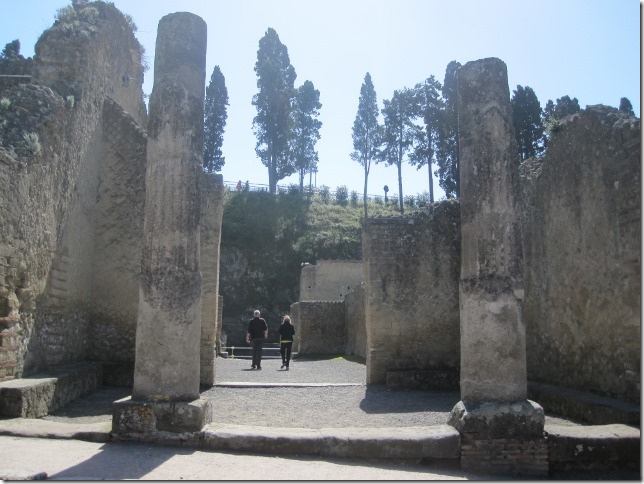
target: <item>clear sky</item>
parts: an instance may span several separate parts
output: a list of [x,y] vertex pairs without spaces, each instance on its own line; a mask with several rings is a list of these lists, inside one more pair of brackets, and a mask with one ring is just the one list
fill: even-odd
[[[208,24],[207,83],[216,64],[224,75],[229,95],[228,117],[223,148],[226,163],[222,171],[224,181],[268,184],[268,172],[256,155],[252,121],[256,112],[250,101],[257,90],[254,68],[259,41],[269,27],[276,30],[297,73],[296,88],[309,79],[320,92],[322,129],[317,148],[320,158],[316,186],[327,185],[333,190],[342,184],[362,195],[364,180],[363,168],[349,156],[353,149],[351,136],[361,87],[367,72],[371,74],[381,110],[384,99],[390,99],[396,89],[411,87],[432,75],[442,83],[448,62],[455,60],[461,63],[497,56],[507,64],[510,92],[520,85],[533,88],[543,108],[548,99],[555,100],[565,95],[578,98],[581,108],[598,103],[617,107],[621,97],[627,97],[640,117],[641,10],[639,0],[543,0],[522,3],[515,0],[266,0],[114,0],[115,7],[132,16],[138,28],[137,37],[145,48],[150,68],[145,78],[144,93],[151,94],[156,32],[159,20],[166,14],[185,10],[201,16]],[[67,0],[0,0],[0,48],[18,37],[23,55],[31,57],[37,37],[52,24],[57,10],[71,3]],[[367,193],[381,195],[385,184],[390,187],[390,196],[398,191],[396,166],[372,165]],[[403,170],[403,194],[428,192],[429,176],[426,167],[419,171],[407,164]],[[435,198],[444,196],[435,179]],[[279,184],[297,183],[296,175]]]

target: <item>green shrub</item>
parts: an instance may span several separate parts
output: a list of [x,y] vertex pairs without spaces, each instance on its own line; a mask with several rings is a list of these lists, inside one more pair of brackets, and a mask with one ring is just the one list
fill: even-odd
[[7,109],[10,107],[11,103],[11,101],[7,98],[3,98],[1,99],[0,100],[0,108],[3,109]]
[[30,133],[25,133],[23,137],[27,146],[27,149],[33,154],[37,154],[41,152],[42,148],[41,143],[40,145],[39,137],[37,133],[32,132]]
[[323,184],[320,188],[319,193],[320,198],[323,204],[328,204],[330,200],[330,190],[328,186],[324,185]]
[[342,206],[346,206],[347,205],[348,197],[348,190],[345,184],[341,186],[337,187],[335,194],[335,199],[337,204]]
[[351,206],[353,207],[357,207],[358,205],[358,193],[354,190],[352,190],[350,196]]

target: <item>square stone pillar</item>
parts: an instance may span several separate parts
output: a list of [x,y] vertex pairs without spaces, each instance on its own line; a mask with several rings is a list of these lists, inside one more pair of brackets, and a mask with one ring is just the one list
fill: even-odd
[[214,386],[216,374],[216,342],[218,334],[219,271],[221,232],[223,209],[223,197],[224,191],[223,178],[222,174],[202,173],[202,220],[200,232],[202,287],[202,311],[200,385],[207,387]]
[[210,413],[209,402],[199,399],[201,318],[200,228],[201,214],[200,177],[202,173],[203,133],[203,112],[205,89],[205,65],[207,28],[203,19],[191,13],[174,13],[164,17],[159,21],[155,58],[154,86],[150,99],[148,129],[145,212],[137,330],[133,395],[130,401],[121,401],[114,404],[113,427],[114,432],[147,432],[158,430],[181,432],[200,430],[208,421]]
[[521,246],[518,211],[515,196],[518,179],[519,156],[514,133],[506,66],[500,59],[491,58],[467,63],[458,72],[459,153],[460,169],[461,228],[462,232],[460,292],[461,370],[460,383],[462,400],[453,409],[450,422],[461,433],[462,441],[461,465],[463,470],[516,475],[545,475],[547,471],[547,447],[543,432],[544,414],[541,406],[527,399],[527,378],[525,328],[521,315],[522,281]]

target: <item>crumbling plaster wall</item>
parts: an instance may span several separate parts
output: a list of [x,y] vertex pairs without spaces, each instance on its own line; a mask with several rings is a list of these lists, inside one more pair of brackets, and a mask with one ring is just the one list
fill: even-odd
[[[98,243],[95,239],[96,228],[99,223],[96,202],[99,191],[99,178],[108,178],[101,164],[103,140],[103,105],[109,95],[138,123],[146,119],[141,86],[143,69],[140,63],[140,48],[125,17],[110,4],[97,3],[79,7],[92,9],[74,19],[60,20],[41,36],[36,47],[32,83],[11,88],[2,94],[11,103],[3,111],[4,124],[0,133],[0,176],[3,224],[0,230],[0,252],[3,258],[0,292],[0,332],[11,335],[11,348],[3,347],[0,380],[18,377],[60,363],[82,360],[90,356],[94,336],[90,328],[94,281],[94,257]],[[122,74],[129,69],[138,80],[125,83]],[[139,260],[128,267],[138,266]]]
[[577,114],[565,118],[551,140],[545,158],[528,160],[521,165],[523,184],[523,231],[525,294],[522,313],[526,323],[528,372],[529,379],[582,390],[591,390],[636,402],[640,399],[641,334],[641,131],[639,119],[605,106],[591,106]]
[[366,291],[365,302],[367,345],[366,354],[368,383],[386,383],[386,371],[397,369],[419,369],[458,368],[460,360],[459,304],[460,244],[460,205],[455,199],[431,204],[427,209],[412,216],[368,219],[363,231],[363,254],[366,278]]

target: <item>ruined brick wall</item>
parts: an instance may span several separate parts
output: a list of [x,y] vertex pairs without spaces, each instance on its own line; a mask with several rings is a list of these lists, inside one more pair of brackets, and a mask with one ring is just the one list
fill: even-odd
[[460,360],[458,283],[460,271],[460,207],[458,201],[448,200],[433,204],[424,211],[411,216],[369,219],[363,231],[363,254],[366,278],[366,293],[365,300],[367,344],[367,383],[385,383],[387,370],[410,368],[426,369],[439,368],[458,368]]
[[300,280],[300,301],[341,301],[348,292],[353,288],[359,285],[364,279],[362,261],[343,261],[321,260],[314,265],[307,265],[302,268]]
[[525,289],[523,313],[526,324],[528,379],[584,390],[591,390],[633,401],[639,401],[641,356],[641,135],[640,120],[603,106],[594,106],[566,118],[550,142],[546,156],[541,160],[527,160],[521,167],[524,197],[523,230]]
[[332,355],[337,354],[345,354],[347,341],[347,328],[345,318],[345,310],[343,301],[302,301],[292,305],[290,315],[296,331],[294,347],[301,355],[322,354]]
[[366,327],[365,304],[365,286],[363,282],[360,285],[356,286],[346,294],[344,299],[345,307],[345,314],[347,330],[347,341],[346,354],[353,355],[366,359],[366,352],[367,342]]
[[92,255],[93,268],[91,333],[89,357],[95,360],[129,362],[134,361],[134,350],[138,304],[138,295],[145,196],[146,134],[126,111],[109,97],[104,103],[102,122],[101,164],[94,212],[94,251]]
[[[32,83],[11,88],[2,94],[10,102],[5,104],[0,139],[0,208],[3,221],[0,230],[0,252],[4,256],[0,284],[0,316],[3,329],[18,335],[2,369],[0,379],[14,378],[56,364],[87,359],[93,347],[90,326],[94,281],[95,231],[98,221],[96,202],[99,191],[99,179],[107,174],[101,165],[103,140],[103,105],[108,95],[113,98],[137,121],[145,120],[145,107],[140,83],[130,81],[125,87],[122,76],[126,66],[137,65],[142,83],[142,68],[140,64],[140,47],[123,15],[109,4],[90,4],[79,9],[90,9],[74,18],[62,19],[42,35],[36,45]],[[116,241],[121,234],[109,233]]]

